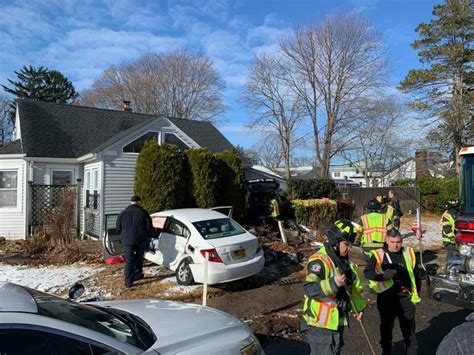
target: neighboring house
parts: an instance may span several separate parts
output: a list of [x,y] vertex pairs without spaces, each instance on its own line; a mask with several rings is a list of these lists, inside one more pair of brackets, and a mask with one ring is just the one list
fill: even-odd
[[329,169],[329,173],[331,178],[332,178],[336,181],[349,180],[352,184],[354,183],[358,185],[363,187],[367,187],[366,180],[364,176],[364,170],[352,164],[341,164],[339,165],[331,165]]
[[[385,187],[392,186],[393,182],[403,179],[408,179],[415,180],[417,171],[416,164],[416,157],[412,157],[395,166],[383,174],[380,178],[380,186]],[[427,156],[425,165],[430,175],[434,177],[442,177],[442,178],[451,176],[455,174],[453,162],[447,161],[434,153],[426,153]]]
[[234,147],[211,123],[128,112],[25,100],[19,100],[17,104],[14,141],[0,148],[0,235],[12,239],[25,238],[28,234],[33,209],[31,199],[31,189],[29,185],[78,185],[80,194],[78,203],[80,215],[79,229],[81,234],[99,238],[103,237],[107,227],[114,227],[116,215],[124,209],[133,193],[135,166],[138,154],[145,141],[155,139],[160,143],[174,144],[183,149],[205,147],[217,153]]

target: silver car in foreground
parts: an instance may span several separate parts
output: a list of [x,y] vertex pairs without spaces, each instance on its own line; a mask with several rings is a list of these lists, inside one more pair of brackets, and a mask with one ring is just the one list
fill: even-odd
[[6,282],[0,282],[0,354],[156,354],[263,354],[260,344],[245,324],[227,313],[209,307],[170,301],[154,300],[105,301],[89,303],[78,303],[15,284]]

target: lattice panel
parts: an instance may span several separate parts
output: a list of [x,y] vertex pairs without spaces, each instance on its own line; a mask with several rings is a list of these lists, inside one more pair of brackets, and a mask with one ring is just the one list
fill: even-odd
[[[31,226],[40,226],[46,224],[46,219],[53,209],[59,206],[61,202],[68,190],[73,189],[77,190],[76,186],[41,185],[40,185],[31,185]],[[77,206],[77,202],[73,205]],[[74,217],[74,221],[78,220]],[[76,210],[74,216],[77,212]],[[77,192],[76,197],[77,199]]]

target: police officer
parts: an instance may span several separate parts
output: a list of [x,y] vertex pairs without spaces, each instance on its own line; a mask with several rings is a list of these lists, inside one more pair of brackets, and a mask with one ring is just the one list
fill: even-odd
[[348,322],[348,311],[354,312],[358,320],[361,320],[366,304],[361,295],[362,285],[358,275],[357,268],[349,259],[349,252],[352,244],[355,240],[356,234],[351,222],[347,220],[339,220],[327,230],[327,240],[319,251],[309,258],[307,266],[307,274],[304,286],[304,301],[302,329],[307,331],[307,338],[311,348],[311,354],[325,355],[334,354],[339,354],[343,345],[343,331]]
[[370,257],[371,250],[377,249],[383,247],[387,231],[387,216],[381,212],[382,205],[375,199],[371,199],[366,206],[367,213],[361,216],[360,224],[362,227],[361,245],[366,255],[367,259]]
[[141,207],[141,198],[135,194],[131,199],[129,205],[119,216],[117,220],[116,227],[121,237],[121,242],[124,248],[125,264],[124,275],[126,288],[131,288],[134,281],[143,278],[143,266],[145,249],[149,240],[153,235],[153,231],[151,218],[146,210]]
[[377,294],[377,307],[380,317],[380,330],[382,354],[390,354],[392,347],[392,336],[395,318],[398,318],[405,345],[406,354],[417,354],[417,343],[415,335],[415,304],[421,301],[418,292],[420,285],[419,271],[416,262],[414,250],[410,247],[403,248],[401,234],[393,228],[388,233],[384,247],[373,251],[364,271],[364,275],[369,281],[369,285]]
[[456,242],[455,241],[455,233],[456,235],[455,227],[455,223],[458,218],[459,206],[457,201],[450,201],[448,205],[446,206],[447,210],[443,214],[440,220],[440,224],[443,242],[445,248],[447,253],[447,261],[453,256]]

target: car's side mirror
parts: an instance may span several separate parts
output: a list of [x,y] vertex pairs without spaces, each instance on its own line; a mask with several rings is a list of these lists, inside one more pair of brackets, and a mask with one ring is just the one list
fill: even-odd
[[68,294],[69,299],[71,300],[75,300],[82,296],[85,291],[85,287],[81,284],[77,283],[79,284],[74,284],[74,285],[70,287]]

